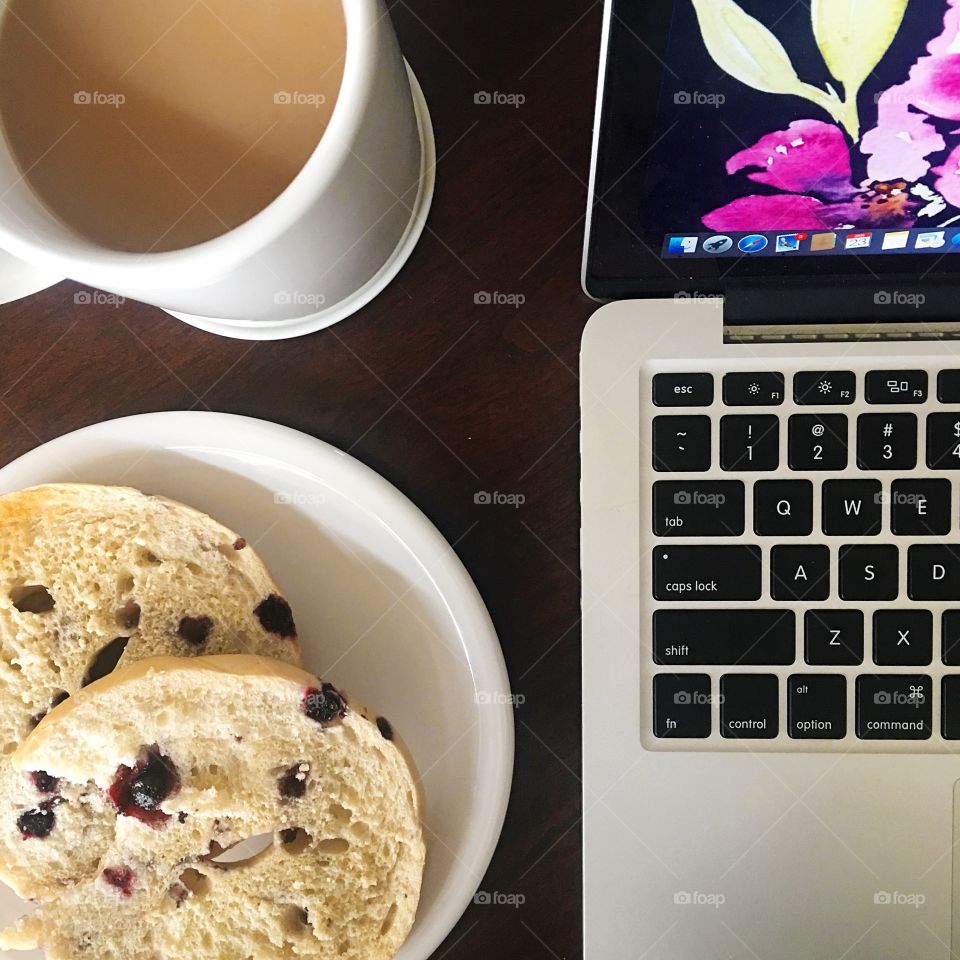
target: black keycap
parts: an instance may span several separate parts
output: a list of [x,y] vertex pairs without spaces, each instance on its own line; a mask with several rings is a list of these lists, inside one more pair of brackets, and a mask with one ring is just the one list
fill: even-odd
[[924,544],[911,546],[908,555],[908,588],[910,598],[914,600],[951,601],[960,599],[960,548],[942,544]]
[[779,418],[775,416],[726,416],[721,419],[720,430],[721,468],[727,471],[771,471],[779,467]]
[[906,610],[879,610],[874,613],[873,659],[878,666],[926,666],[931,664],[933,655],[933,619],[930,611],[910,609]]
[[756,481],[754,488],[754,528],[757,535],[782,537],[811,535],[813,526],[813,484],[806,480],[780,481]]
[[822,610],[807,610],[804,621],[805,639],[805,662],[811,665],[835,666],[858,665],[863,662],[864,644],[864,617],[861,611],[852,609]]
[[664,373],[653,376],[653,402],[658,407],[706,407],[712,404],[714,397],[714,377],[708,373]]
[[711,466],[711,419],[706,416],[660,416],[653,419],[653,468],[659,472],[706,472]]
[[941,403],[960,404],[960,370],[953,369],[951,370],[944,370],[939,373],[938,380],[938,398]]
[[846,677],[837,675],[798,674],[788,678],[788,730],[790,738],[801,739],[841,739],[846,735],[847,719],[846,690]]
[[948,610],[943,613],[941,624],[942,644],[942,660],[944,665],[954,667],[960,666],[960,610]]
[[922,740],[930,738],[932,731],[932,685],[930,677],[925,675],[862,675],[857,677],[856,696],[856,730],[858,738],[868,740]]
[[661,674],[654,677],[653,690],[653,711],[654,733],[657,738],[705,738],[711,735],[711,681],[709,675],[699,674],[678,675]]
[[846,416],[842,414],[800,414],[790,417],[788,452],[790,469],[802,471],[824,471],[845,469],[848,461],[847,437],[848,429]]
[[653,617],[653,655],[655,663],[663,665],[783,665],[795,663],[796,639],[795,613],[790,610],[769,610],[704,609],[700,610],[657,610]]
[[931,414],[927,420],[927,464],[931,469],[952,470],[960,470],[960,414]]
[[874,536],[880,533],[882,525],[882,487],[880,482],[875,480],[829,480],[824,482],[822,489],[822,527],[825,534],[832,536]]
[[960,676],[945,676],[942,680],[941,721],[941,730],[943,738],[949,740],[960,740]]
[[745,491],[743,483],[736,481],[698,481],[657,481],[653,487],[653,530],[657,537],[705,537],[740,536],[745,530]]
[[951,531],[951,482],[945,479],[896,480],[891,486],[891,528],[894,534],[904,536],[943,536]]
[[899,564],[898,547],[889,545],[846,545],[839,548],[840,596],[845,600],[895,600],[899,593]]
[[917,417],[913,414],[865,414],[858,419],[857,459],[859,468],[865,470],[909,470],[915,468],[917,461]]
[[761,552],[759,547],[752,545],[728,546],[660,546],[653,550],[654,598],[663,601],[700,600],[757,600],[761,594]]
[[723,676],[720,683],[721,701],[721,733],[725,738],[748,739],[773,739],[779,734],[779,702],[778,679],[775,675],[728,674]]
[[725,376],[723,382],[723,395],[725,404],[732,406],[776,406],[782,404],[785,396],[784,377],[782,373],[774,372],[758,372],[756,373],[730,373]]
[[850,371],[806,371],[797,373],[794,378],[794,400],[799,405],[845,405],[853,403],[856,398],[856,375]]
[[771,596],[777,600],[826,600],[830,595],[830,552],[827,546],[774,546],[771,551]]
[[866,399],[869,404],[910,404],[921,403],[926,400],[928,391],[928,376],[925,370],[880,370],[868,372],[866,376]]

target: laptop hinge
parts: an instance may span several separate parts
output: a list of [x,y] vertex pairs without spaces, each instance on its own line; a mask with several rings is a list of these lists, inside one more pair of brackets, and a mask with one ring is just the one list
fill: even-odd
[[867,281],[846,277],[829,281],[819,278],[813,281],[740,282],[727,286],[724,305],[724,339],[737,342],[782,340],[811,341],[866,340],[929,340],[960,339],[960,285],[954,279],[913,281],[881,277]]

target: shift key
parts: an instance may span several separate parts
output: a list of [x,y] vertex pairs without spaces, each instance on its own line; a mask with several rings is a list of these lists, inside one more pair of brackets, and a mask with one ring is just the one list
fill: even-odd
[[660,546],[653,550],[653,591],[655,599],[662,601],[716,600],[755,600],[760,598],[762,589],[761,566],[761,549],[755,545],[734,545],[730,546]]

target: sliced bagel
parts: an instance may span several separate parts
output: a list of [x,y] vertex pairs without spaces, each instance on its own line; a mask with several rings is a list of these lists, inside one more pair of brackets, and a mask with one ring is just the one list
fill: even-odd
[[[11,806],[12,797],[3,798],[4,815],[28,834],[19,846],[2,850],[1,874],[17,888],[25,877],[55,898],[0,936],[0,948],[46,950],[50,959],[153,960],[321,958],[325,960],[390,960],[409,934],[417,909],[425,858],[416,775],[390,724],[302,670],[276,661],[243,655],[187,659],[155,658],[116,671],[53,710],[14,754],[11,766],[25,788],[35,791],[29,805]],[[237,845],[260,837],[256,852],[237,859]]]

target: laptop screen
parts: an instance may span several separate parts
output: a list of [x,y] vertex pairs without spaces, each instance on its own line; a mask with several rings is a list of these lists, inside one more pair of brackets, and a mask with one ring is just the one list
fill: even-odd
[[691,279],[714,291],[740,278],[894,274],[915,278],[952,272],[960,268],[960,0],[821,0],[794,4],[773,0],[612,0],[586,268],[587,289],[599,296],[643,295],[688,287]]

